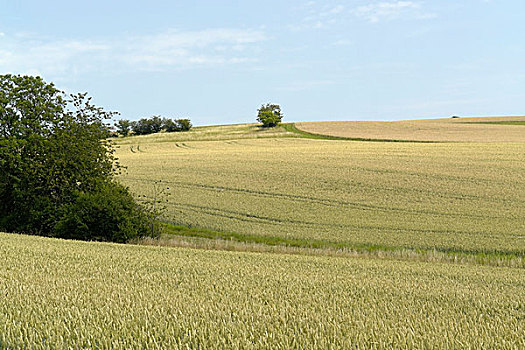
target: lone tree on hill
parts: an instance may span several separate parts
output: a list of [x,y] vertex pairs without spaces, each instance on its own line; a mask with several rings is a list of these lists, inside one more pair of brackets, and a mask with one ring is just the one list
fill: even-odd
[[257,121],[263,123],[263,127],[274,127],[278,125],[281,121],[283,117],[280,106],[276,104],[271,104],[269,103],[260,107],[258,111]]
[[127,188],[117,183],[113,176],[120,171],[111,143],[105,140],[108,135],[108,127],[104,122],[116,114],[92,105],[87,94],[66,95],[51,83],[46,83],[40,77],[5,75],[0,75],[0,231],[6,231],[69,238],[123,242],[148,234],[149,221],[147,212],[134,201]]

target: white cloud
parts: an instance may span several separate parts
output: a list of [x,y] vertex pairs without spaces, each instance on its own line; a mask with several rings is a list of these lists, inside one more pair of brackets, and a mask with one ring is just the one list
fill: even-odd
[[258,43],[266,40],[264,33],[258,30],[220,29],[209,29],[198,31],[180,31],[172,30],[151,35],[117,37],[100,40],[50,40],[29,35],[6,37],[0,49],[0,71],[15,73],[39,72],[60,79],[76,74],[101,70],[164,70],[172,68],[188,68],[198,66],[207,66],[244,63],[255,61],[254,47]]
[[252,57],[238,56],[238,52],[243,54],[250,45],[266,40],[265,36],[261,31],[226,29],[214,29],[192,32],[171,31],[151,36],[136,37],[126,43],[122,49],[125,54],[124,61],[131,62],[135,64],[143,64],[142,69],[156,69],[168,66],[211,65],[217,64],[240,63],[250,61]]
[[383,20],[390,20],[403,18],[406,19],[427,19],[436,17],[436,15],[429,12],[425,12],[419,2],[407,1],[393,1],[391,2],[381,2],[357,7],[353,11],[355,15],[364,19],[372,23],[376,23]]

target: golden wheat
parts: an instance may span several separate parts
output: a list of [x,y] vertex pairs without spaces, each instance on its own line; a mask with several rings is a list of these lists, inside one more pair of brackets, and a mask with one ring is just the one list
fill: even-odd
[[465,143],[443,144],[360,142],[279,138],[220,141],[154,142],[140,142],[139,152],[130,149],[139,145],[122,145],[118,152],[121,162],[129,168],[121,178],[134,192],[151,196],[153,180],[163,180],[170,189],[167,219],[176,223],[224,231],[302,239],[325,240],[360,245],[382,245],[395,247],[469,251],[499,251],[523,254],[525,247],[525,143]]
[[147,349],[170,348],[251,348],[255,349],[324,348],[482,348],[515,349],[525,347],[525,271],[521,269],[341,258],[213,251],[78,242],[0,233],[0,348],[54,349],[59,348],[136,348]]
[[305,122],[295,124],[299,130],[315,134],[351,138],[398,140],[467,142],[525,142],[525,125],[506,125],[497,123],[514,122],[525,122],[525,117],[495,117],[491,118],[479,118],[433,119],[413,121],[398,121],[388,122],[364,121]]

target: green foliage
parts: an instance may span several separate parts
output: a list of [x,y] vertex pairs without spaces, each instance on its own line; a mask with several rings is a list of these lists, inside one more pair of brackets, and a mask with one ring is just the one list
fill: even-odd
[[258,111],[257,121],[263,123],[263,127],[274,127],[278,125],[281,121],[283,117],[280,106],[275,104],[267,104],[260,107]]
[[112,144],[104,140],[108,135],[108,126],[103,122],[115,115],[91,104],[91,98],[84,94],[67,95],[52,84],[44,82],[40,77],[0,75],[0,229],[10,231],[44,235],[53,235],[55,227],[65,206],[75,203],[80,193],[95,193],[112,180],[119,167],[113,154]]
[[127,136],[130,134],[132,125],[130,121],[125,119],[121,119],[120,121],[119,119],[116,125],[117,131],[120,135]]
[[62,238],[86,240],[107,241],[124,243],[130,240],[148,235],[153,236],[150,232],[146,213],[137,206],[133,198],[125,187],[116,183],[108,183],[99,187],[96,191],[89,193],[80,193],[74,202],[63,207],[61,211],[61,217],[55,227],[54,236]]
[[189,119],[177,119],[173,120],[169,118],[162,118],[159,116],[154,116],[150,118],[143,118],[137,121],[131,121],[124,119],[118,121],[116,125],[118,133],[124,136],[128,136],[132,132],[136,135],[146,135],[161,132],[159,131],[173,132],[187,131],[191,129],[192,125]]
[[192,127],[192,125],[189,119],[178,119],[174,121],[177,123],[175,124],[177,124],[180,131],[189,131]]
[[188,131],[191,129],[192,125],[189,119],[179,119],[173,120],[168,118],[164,118],[162,124],[163,124],[162,129],[167,132],[173,132]]
[[163,125],[163,129],[167,132],[175,132],[180,131],[179,127],[176,122],[169,118],[164,118],[162,123]]
[[144,135],[148,134],[155,133],[159,126],[155,124],[154,120],[152,119],[143,118],[138,121],[134,122],[131,122],[131,126],[133,131],[135,135]]

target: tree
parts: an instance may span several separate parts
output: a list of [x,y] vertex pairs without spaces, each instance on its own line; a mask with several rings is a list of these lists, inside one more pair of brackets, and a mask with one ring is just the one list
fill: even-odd
[[177,124],[179,131],[189,131],[192,127],[192,125],[189,119],[178,119],[174,122]]
[[[113,177],[119,170],[111,143],[105,140],[109,129],[104,121],[115,115],[91,104],[91,98],[84,94],[67,95],[52,84],[44,82],[40,77],[5,75],[0,75],[0,230],[53,236],[60,222],[66,221],[70,213],[66,209],[78,202],[80,198],[98,193],[113,192],[112,200],[116,203],[129,194],[126,189],[121,189]],[[146,234],[139,225],[125,221],[118,227],[128,227],[128,233],[133,233],[129,238]],[[98,239],[109,240],[120,233],[112,231],[97,232],[97,237],[84,237],[84,239]],[[93,209],[104,210],[102,206],[93,204]],[[134,210],[140,211],[141,207],[134,203]]]
[[124,136],[128,136],[130,133],[132,129],[132,122],[129,122],[131,121],[125,119],[121,119],[120,121],[119,119],[116,125],[117,131],[120,135]]
[[149,230],[150,218],[147,213],[138,206],[129,192],[125,187],[119,184],[102,184],[96,191],[79,194],[72,203],[62,207],[60,218],[56,224],[52,236],[61,238],[86,240],[109,241],[123,243],[139,236],[137,232],[155,236],[157,232]]
[[159,116],[154,116],[149,120],[151,131],[151,133],[157,133],[161,131],[162,130],[163,122],[162,118]]
[[143,118],[138,121],[132,123],[132,129],[135,135],[145,135],[153,133],[153,130],[152,125],[150,120],[146,118]]
[[166,131],[167,132],[173,132],[180,131],[179,128],[179,127],[172,119],[168,118],[163,118],[162,123],[162,129]]
[[283,117],[280,106],[276,104],[271,104],[269,103],[260,107],[258,111],[257,121],[263,123],[263,127],[274,127],[278,125],[281,121]]

